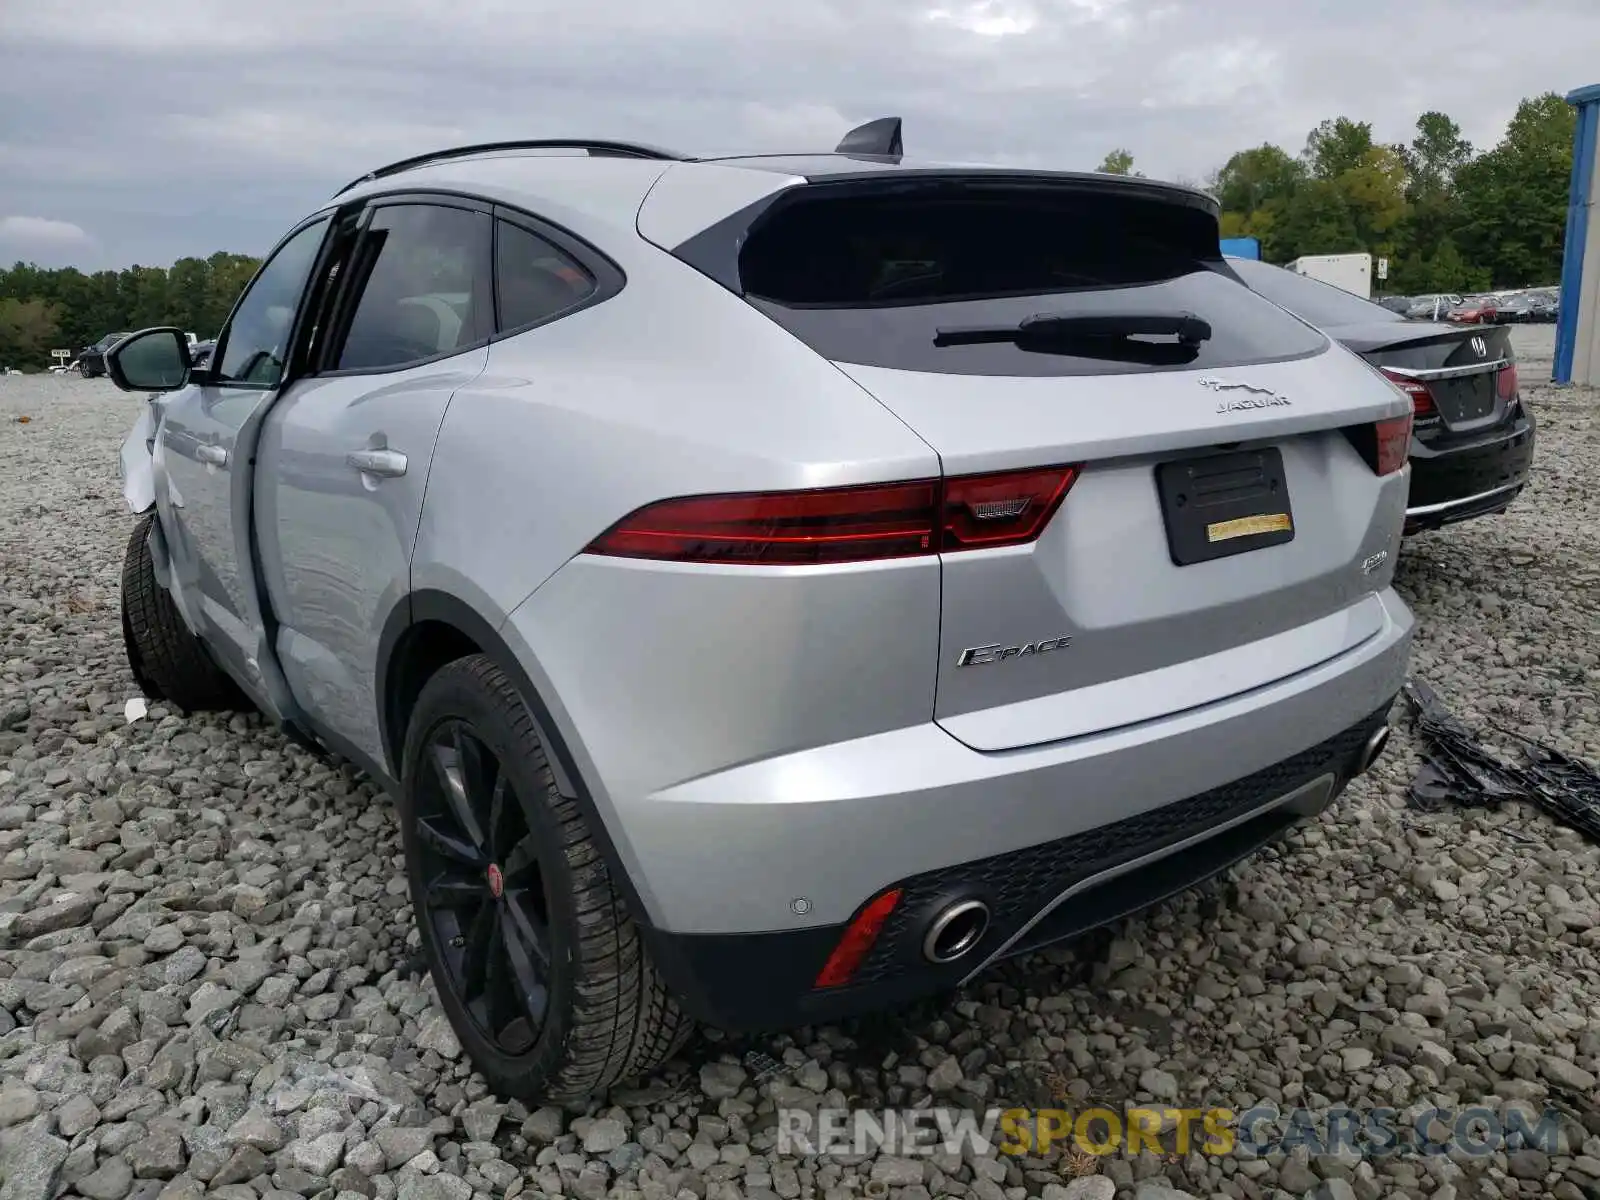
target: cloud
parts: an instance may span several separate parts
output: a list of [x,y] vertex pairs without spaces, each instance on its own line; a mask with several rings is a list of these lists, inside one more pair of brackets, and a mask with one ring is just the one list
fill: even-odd
[[884,114],[904,117],[906,146],[914,156],[1084,170],[1121,145],[1150,176],[1203,178],[1236,150],[1270,140],[1296,152],[1319,121],[1339,114],[1372,122],[1380,140],[1409,141],[1419,112],[1447,111],[1478,146],[1492,145],[1521,97],[1595,82],[1600,9],[1592,0],[1528,0],[1483,22],[1463,18],[1459,0],[1339,0],[1339,4],[1181,0],[604,0],[281,0],[253,7],[228,0],[167,0],[159,5],[94,0],[0,3],[0,211],[43,214],[97,233],[74,250],[83,266],[154,262],[225,248],[257,253],[344,183],[385,162],[460,142],[568,135],[633,139],[693,151],[829,149],[849,126]]
[[88,244],[92,240],[84,229],[74,223],[33,216],[14,215],[0,217],[0,241],[25,247],[32,246],[48,248]]

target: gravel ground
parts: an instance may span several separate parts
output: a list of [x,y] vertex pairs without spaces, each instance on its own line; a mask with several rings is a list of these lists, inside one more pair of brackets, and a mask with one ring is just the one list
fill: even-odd
[[[1404,808],[1403,789],[1418,761],[1409,731],[1334,812],[1210,886],[1078,946],[1009,965],[964,997],[849,1027],[750,1042],[701,1037],[657,1078],[576,1113],[499,1104],[468,1067],[413,960],[414,942],[390,803],[367,784],[290,744],[252,715],[182,719],[157,704],[132,724],[118,613],[119,563],[131,520],[120,500],[114,455],[138,404],[102,380],[0,377],[0,1142],[1,1200],[215,1195],[450,1200],[535,1193],[656,1200],[967,1195],[983,1200],[1167,1197],[1600,1196],[1600,852],[1526,807],[1423,815]],[[1530,396],[1542,423],[1536,483],[1508,515],[1417,539],[1403,555],[1399,584],[1421,619],[1414,667],[1469,721],[1517,722],[1572,753],[1600,760],[1600,394],[1536,386]],[[1557,1155],[1526,1146],[1476,1159],[1299,1160],[1141,1154],[1088,1165],[1065,1158],[782,1161],[773,1153],[772,1104],[843,1104],[859,1107],[1111,1103],[1445,1106],[1558,1102],[1568,1110]],[[1526,380],[1548,378],[1549,330],[1519,331]]]

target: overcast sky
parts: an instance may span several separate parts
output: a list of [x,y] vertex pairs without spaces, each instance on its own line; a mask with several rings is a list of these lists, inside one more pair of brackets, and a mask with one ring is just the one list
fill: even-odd
[[1126,146],[1147,175],[1201,179],[1237,149],[1271,140],[1297,152],[1318,120],[1338,114],[1372,122],[1380,140],[1409,140],[1417,113],[1435,107],[1453,115],[1476,146],[1492,145],[1522,96],[1600,82],[1600,0],[1530,0],[1486,5],[1460,0],[691,0],[139,0],[0,0],[0,260],[112,268],[225,249],[256,254],[353,176],[414,152],[495,138],[576,135],[643,140],[691,151],[830,148],[849,126],[879,115],[901,114],[912,155],[1091,170],[1111,147]]

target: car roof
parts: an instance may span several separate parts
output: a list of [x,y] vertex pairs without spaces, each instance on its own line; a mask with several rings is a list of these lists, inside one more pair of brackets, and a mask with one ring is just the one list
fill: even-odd
[[1142,192],[1216,211],[1216,199],[1194,188],[1140,177],[1007,166],[999,164],[910,159],[902,155],[839,152],[681,154],[641,144],[583,139],[546,139],[449,148],[377,168],[342,188],[331,201],[337,205],[381,194],[418,190],[456,191],[535,210],[560,223],[586,224],[596,219],[615,225],[632,225],[646,197],[661,177],[669,172],[750,172],[752,180],[777,176],[792,184],[956,174],[1000,178],[1114,183],[1126,192]]

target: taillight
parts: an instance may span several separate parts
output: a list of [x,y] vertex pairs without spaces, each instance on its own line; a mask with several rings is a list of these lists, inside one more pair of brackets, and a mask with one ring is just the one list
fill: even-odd
[[874,945],[884,925],[900,900],[902,891],[896,888],[877,897],[860,912],[847,928],[816,978],[813,988],[827,988],[841,986],[849,982]]
[[590,554],[661,560],[766,565],[810,565],[878,560],[1022,544],[1037,538],[1079,473],[1076,467],[1062,466],[952,478],[776,493],[748,493],[680,498],[649,505],[627,516],[586,548]]
[[1378,475],[1384,476],[1403,469],[1408,459],[1413,419],[1410,414],[1381,421],[1375,423],[1376,445],[1376,459],[1375,470]]
[[1515,365],[1511,364],[1504,367],[1497,372],[1497,391],[1499,398],[1503,401],[1509,402],[1517,396],[1519,388],[1517,369]]
[[1060,504],[1078,474],[1074,466],[957,477],[942,481],[940,552],[1023,544],[1036,538]]
[[1382,374],[1409,397],[1413,406],[1413,415],[1417,421],[1433,420],[1438,415],[1435,403],[1427,384],[1385,368],[1380,368]]

